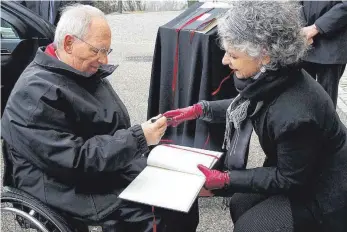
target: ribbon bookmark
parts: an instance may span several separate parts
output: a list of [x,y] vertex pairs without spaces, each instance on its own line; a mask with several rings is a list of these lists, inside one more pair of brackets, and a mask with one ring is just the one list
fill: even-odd
[[161,146],[165,146],[180,150],[188,151],[193,153],[200,154],[212,157],[218,160],[219,158],[220,157],[210,154],[201,152],[192,150],[179,147],[173,146],[170,144],[164,144]]

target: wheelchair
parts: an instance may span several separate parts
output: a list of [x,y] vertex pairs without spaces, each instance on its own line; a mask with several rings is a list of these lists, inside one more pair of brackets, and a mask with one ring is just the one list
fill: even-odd
[[79,226],[77,230],[75,223],[72,229],[71,224],[72,220],[68,222],[65,217],[55,211],[37,199],[25,192],[12,187],[12,177],[11,175],[12,165],[8,158],[9,157],[4,148],[4,142],[3,140],[1,146],[2,153],[3,173],[1,199],[1,231],[6,232],[84,232],[102,232],[102,229],[98,226],[86,226],[88,225]]
[[39,201],[28,194],[24,192],[17,189],[5,186],[1,195],[1,214],[2,220],[1,227],[1,231],[8,232],[30,231],[45,232],[74,232],[67,224],[65,220],[59,215]]

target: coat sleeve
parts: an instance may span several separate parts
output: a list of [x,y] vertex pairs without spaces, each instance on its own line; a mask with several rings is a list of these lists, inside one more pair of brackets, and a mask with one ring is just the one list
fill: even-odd
[[49,128],[37,127],[33,125],[25,126],[13,122],[11,125],[11,136],[17,136],[14,148],[20,151],[27,159],[46,172],[55,177],[60,178],[76,176],[90,175],[94,173],[107,172],[114,172],[118,171],[134,159],[147,152],[148,150],[147,144],[140,125],[136,125],[128,129],[117,130],[113,135],[97,135],[86,140],[76,135],[66,131],[61,131]]
[[347,1],[343,1],[335,5],[328,11],[320,17],[315,21],[315,24],[317,28],[321,34],[328,34],[336,31],[342,28],[347,26]]
[[232,99],[224,99],[226,100],[208,101],[202,101],[198,103],[201,104],[203,108],[203,116],[200,117],[202,120],[213,123],[225,123],[226,121],[226,112],[228,108],[232,101]]
[[306,123],[302,123],[298,126],[285,127],[276,138],[275,141],[277,145],[277,166],[271,167],[262,167],[245,170],[234,170],[230,171],[230,189],[236,192],[253,192],[274,194],[290,192],[300,189],[300,187],[307,185],[314,172],[313,169],[317,159],[318,152],[317,149],[318,138],[319,132],[314,124],[308,122]]

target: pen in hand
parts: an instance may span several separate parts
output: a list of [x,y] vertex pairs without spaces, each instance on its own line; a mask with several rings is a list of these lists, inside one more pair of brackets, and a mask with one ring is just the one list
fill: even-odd
[[[152,122],[150,123],[155,123],[156,121],[162,117],[164,116],[162,114],[161,116],[156,118],[152,118],[150,121]],[[167,118],[167,121],[171,121],[171,118]]]

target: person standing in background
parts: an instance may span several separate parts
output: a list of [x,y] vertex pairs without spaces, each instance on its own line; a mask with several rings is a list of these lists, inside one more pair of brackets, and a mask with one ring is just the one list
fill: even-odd
[[30,1],[21,1],[20,3],[47,21],[56,26],[60,18],[61,14],[60,9],[65,6],[68,5],[73,4],[78,2],[85,5],[89,5],[93,6],[93,1],[72,1],[50,0],[32,1],[28,0]]
[[308,40],[312,43],[312,49],[309,50],[307,56],[304,57],[303,68],[314,78],[319,82],[331,98],[336,109],[338,92],[338,85],[346,67],[347,59],[347,1],[302,1],[302,14],[307,26],[302,29]]

